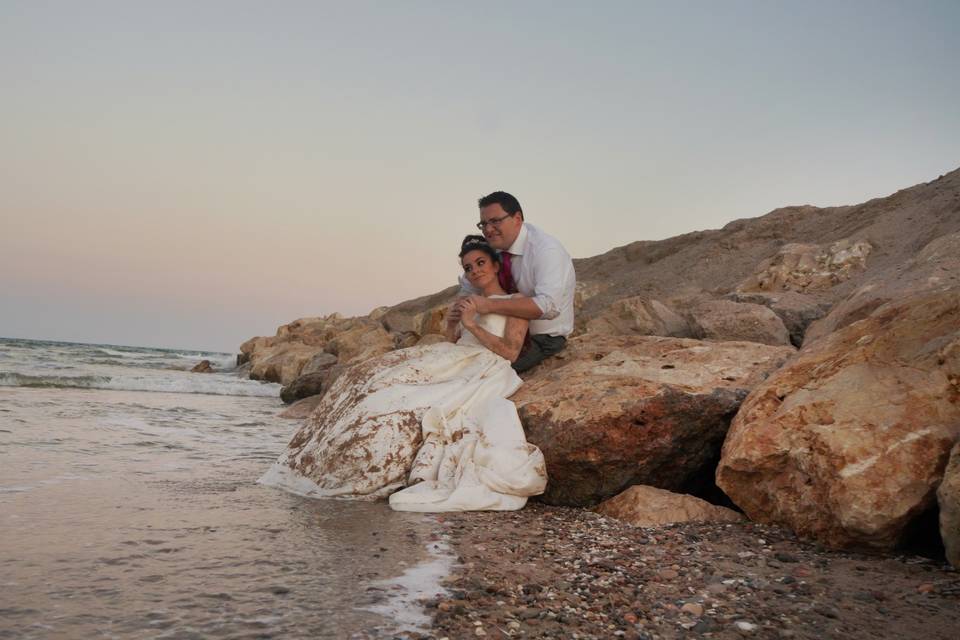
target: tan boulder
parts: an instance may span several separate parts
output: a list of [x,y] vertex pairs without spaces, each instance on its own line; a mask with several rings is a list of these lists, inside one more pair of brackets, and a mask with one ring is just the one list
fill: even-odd
[[240,349],[240,354],[245,357],[243,362],[240,362],[241,365],[250,360],[251,355],[256,351],[273,345],[273,337],[262,337],[258,336],[250,339],[241,344]]
[[530,442],[540,447],[546,458],[549,480],[544,499],[547,503],[582,506],[595,504],[634,484],[647,484],[678,491],[704,474],[704,468],[716,459],[731,418],[748,392],[796,351],[792,348],[740,342],[712,343],[687,339],[638,336],[586,335],[571,339],[566,350],[537,369],[513,397]]
[[711,504],[699,498],[690,495],[680,494],[646,485],[634,485],[616,496],[605,501],[593,509],[598,513],[641,527],[653,527],[667,524],[693,522],[720,523],[734,523],[744,521],[743,515],[731,509]]
[[780,318],[789,334],[790,343],[798,347],[802,345],[807,329],[811,323],[825,316],[830,306],[829,302],[822,301],[813,296],[790,291],[777,292],[733,293],[727,297],[736,302],[759,304],[767,307]]
[[300,372],[300,376],[310,375],[309,374],[322,372],[337,364],[338,360],[336,356],[330,353],[324,352],[320,352],[313,356],[304,366]]
[[386,330],[395,333],[416,333],[419,328],[416,318],[418,314],[412,311],[394,310],[388,310],[379,318]]
[[301,334],[318,327],[326,327],[331,321],[326,317],[309,317],[298,319],[277,328],[276,336],[281,337],[291,335]]
[[586,333],[596,334],[629,335],[648,335],[682,337],[692,337],[692,333],[687,321],[661,302],[638,296],[616,301],[603,313],[586,322]]
[[254,380],[263,380],[287,385],[297,378],[305,365],[322,350],[320,347],[308,345],[299,342],[289,341],[255,351],[252,355],[250,373],[250,378]]
[[850,295],[835,305],[827,316],[811,324],[805,336],[804,345],[808,344],[839,329],[868,316],[881,305],[923,292],[947,291],[960,288],[960,232],[940,236],[929,242],[914,256],[892,272],[883,272],[857,289]]
[[757,304],[735,302],[731,300],[711,300],[700,304],[690,311],[691,321],[695,336],[701,339],[719,341],[746,341],[772,345],[790,345],[790,336],[783,322],[770,308]]
[[380,322],[366,319],[358,319],[350,327],[336,334],[324,346],[325,351],[336,356],[339,364],[350,364],[394,350],[394,339],[384,328]]
[[429,309],[417,315],[415,319],[417,333],[421,336],[436,334],[442,335],[444,333],[446,324],[446,316],[449,305],[445,304]]
[[955,568],[960,569],[960,441],[952,449],[947,467],[944,472],[943,479],[937,491],[939,510],[940,533],[944,544],[947,559]]
[[960,292],[920,295],[881,307],[866,319],[846,327],[804,348],[798,356],[754,390],[742,406],[727,436],[717,474],[717,484],[752,520],[780,523],[833,547],[894,548],[910,521],[931,506],[951,447],[960,435]]
[[737,287],[737,292],[778,291],[806,292],[828,289],[845,280],[865,268],[866,261],[873,248],[869,242],[845,239],[826,245],[791,243],[784,245],[775,256],[761,263],[756,272]]

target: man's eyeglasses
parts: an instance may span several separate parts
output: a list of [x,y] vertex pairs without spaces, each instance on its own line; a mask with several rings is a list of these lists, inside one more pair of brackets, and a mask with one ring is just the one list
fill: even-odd
[[479,230],[483,231],[489,224],[498,228],[503,221],[509,217],[511,217],[516,214],[507,214],[497,218],[491,218],[486,221],[477,222],[476,226]]

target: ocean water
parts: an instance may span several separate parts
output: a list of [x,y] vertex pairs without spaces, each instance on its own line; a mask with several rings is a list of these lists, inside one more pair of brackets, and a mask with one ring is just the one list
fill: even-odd
[[[0,339],[0,638],[381,638],[427,622],[416,600],[436,592],[450,561],[431,516],[393,512],[383,503],[311,500],[255,483],[284,448],[298,423],[280,418],[279,386],[243,379],[232,372],[232,355],[157,349]],[[218,370],[210,375],[188,371],[201,359],[209,359]]]

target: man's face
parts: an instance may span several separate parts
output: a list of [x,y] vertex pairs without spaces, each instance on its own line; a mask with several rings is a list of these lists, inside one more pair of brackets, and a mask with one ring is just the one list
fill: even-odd
[[480,209],[480,223],[487,223],[481,231],[492,248],[499,250],[506,250],[513,244],[520,232],[523,222],[520,214],[508,215],[497,202]]

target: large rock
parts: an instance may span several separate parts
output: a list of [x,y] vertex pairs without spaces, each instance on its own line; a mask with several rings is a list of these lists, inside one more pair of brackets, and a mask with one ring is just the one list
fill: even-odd
[[796,351],[791,347],[776,347],[744,342],[710,343],[687,339],[634,336],[586,336],[571,339],[565,352],[542,365],[513,396],[530,442],[541,448],[546,458],[549,482],[544,498],[547,503],[582,506],[595,504],[634,484],[646,484],[677,491],[696,480],[716,458],[730,422],[745,395]]
[[322,373],[338,363],[338,357],[328,352],[322,352],[314,355],[304,366],[300,373],[301,376],[317,373]]
[[790,336],[782,320],[770,308],[757,304],[735,302],[731,300],[710,300],[695,307],[690,313],[695,336],[700,339],[724,341],[746,341],[772,345],[790,345]]
[[[945,291],[960,288],[960,231],[927,242],[916,255],[898,266],[891,272],[884,272],[871,279],[833,307],[827,316],[811,324],[805,336],[804,344],[809,344],[818,339],[852,323],[867,317],[876,309],[883,305],[918,293]],[[954,214],[960,219],[960,206]]]
[[287,385],[294,381],[300,374],[304,366],[321,351],[322,347],[314,346],[292,341],[286,341],[254,351],[251,355],[250,379],[263,380]]
[[833,547],[868,547],[888,549],[896,545],[910,521],[931,506],[951,447],[960,435],[960,292],[920,295],[878,308],[872,315],[804,348],[797,357],[751,393],[730,428],[717,472],[717,483],[752,520],[780,523]]
[[762,263],[755,273],[738,286],[738,292],[777,291],[806,292],[827,289],[850,278],[853,274],[864,269],[867,259],[873,248],[869,242],[844,239],[825,246],[796,243],[785,244],[776,255]]
[[283,387],[280,392],[281,401],[288,404],[310,396],[322,394],[330,385],[325,383],[328,379],[328,375],[326,371],[320,371],[299,376],[289,384]]
[[392,351],[395,346],[394,339],[384,328],[380,322],[367,319],[357,319],[353,325],[341,331],[324,344],[324,350],[336,356],[339,364],[351,364]]
[[686,320],[659,301],[637,296],[618,301],[612,304],[607,311],[586,322],[586,332],[593,334],[632,335],[650,335],[670,337],[692,337],[692,332]]
[[944,473],[943,479],[937,491],[939,506],[940,533],[944,544],[947,559],[955,568],[960,569],[960,441],[952,449],[949,461]]
[[775,313],[782,321],[789,334],[790,343],[797,347],[802,345],[807,329],[811,323],[825,316],[830,307],[829,302],[822,302],[811,295],[798,293],[790,291],[771,293],[764,292],[746,293],[732,293],[728,297],[735,302],[749,303],[763,305]]
[[693,522],[730,523],[740,522],[745,519],[743,515],[729,508],[714,505],[694,496],[676,493],[654,487],[642,485],[635,485],[616,496],[603,502],[594,510],[598,513],[642,527],[653,527],[667,524]]

